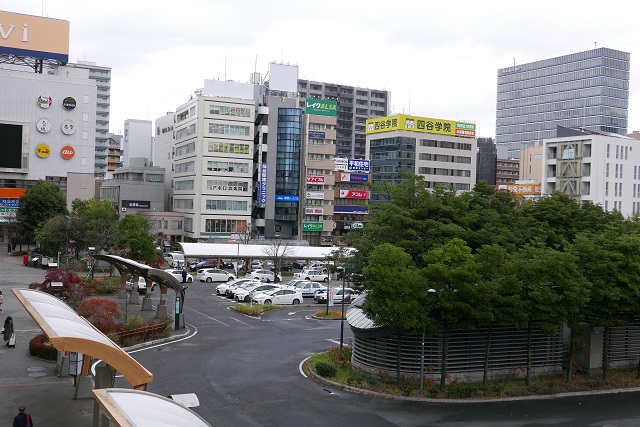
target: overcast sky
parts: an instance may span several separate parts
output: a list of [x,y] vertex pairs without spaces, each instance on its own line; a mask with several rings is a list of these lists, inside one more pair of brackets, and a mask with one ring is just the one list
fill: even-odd
[[391,112],[445,119],[469,120],[478,123],[478,136],[495,137],[495,123],[497,69],[520,64],[592,49],[594,45],[631,52],[629,131],[640,130],[640,75],[635,71],[640,59],[640,28],[632,18],[633,2],[564,0],[528,2],[498,1],[448,1],[406,0],[398,4],[392,1],[330,0],[315,1],[297,0],[248,0],[222,1],[208,0],[152,1],[0,0],[0,10],[70,20],[70,61],[87,60],[112,69],[110,131],[121,133],[126,119],[156,119],[187,101],[195,89],[203,87],[204,79],[218,78],[246,82],[255,68],[264,75],[271,61],[298,64],[301,78],[391,91]]

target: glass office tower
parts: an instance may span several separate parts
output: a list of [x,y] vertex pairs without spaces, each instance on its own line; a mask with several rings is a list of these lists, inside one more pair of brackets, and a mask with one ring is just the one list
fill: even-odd
[[556,138],[556,126],[575,127],[623,135],[627,133],[630,59],[629,53],[606,48],[599,48],[591,50],[516,66],[499,69],[497,83],[496,140],[499,158],[519,159],[520,148],[538,145],[544,138]]

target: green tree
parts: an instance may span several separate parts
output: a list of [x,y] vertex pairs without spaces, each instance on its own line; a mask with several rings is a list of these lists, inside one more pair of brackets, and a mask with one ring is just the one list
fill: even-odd
[[17,216],[20,222],[23,235],[27,241],[34,241],[36,230],[49,219],[57,215],[67,215],[68,211],[65,196],[58,185],[44,181],[38,181],[33,187],[29,188],[26,192],[20,199],[20,206],[18,210]]
[[41,246],[45,253],[55,254],[59,252],[67,258],[69,248],[77,247],[78,240],[81,240],[84,233],[84,228],[81,221],[77,216],[71,215],[56,215],[40,225],[36,230],[35,235],[35,239]]
[[427,266],[424,270],[424,276],[428,285],[436,291],[437,301],[436,314],[441,323],[442,343],[440,387],[444,387],[446,383],[448,352],[448,340],[450,329],[457,329],[474,330],[478,325],[491,323],[493,315],[487,304],[491,295],[487,290],[487,283],[481,282],[477,263],[469,248],[462,239],[455,238],[440,247],[432,250],[425,256]]
[[400,362],[401,334],[402,330],[421,331],[426,329],[433,330],[435,326],[425,307],[425,299],[429,288],[421,272],[413,263],[410,256],[403,249],[388,243],[383,243],[374,249],[369,258],[369,264],[362,270],[367,279],[367,297],[363,305],[363,311],[376,325],[395,329],[397,334],[397,356],[396,373],[397,383],[400,384]]
[[120,244],[125,250],[123,255],[132,259],[144,262],[151,262],[155,260],[157,255],[153,238],[149,233],[149,224],[145,217],[135,214],[128,214],[118,224],[118,229],[120,237]]
[[82,201],[77,199],[72,202],[72,213],[82,220],[83,232],[80,242],[79,247],[94,247],[98,249],[108,250],[118,243],[119,239],[118,223],[119,219],[119,215],[108,200],[99,201],[89,200]]
[[520,283],[521,291],[522,306],[527,318],[527,363],[526,384],[530,384],[532,372],[532,333],[535,326],[547,335],[556,334],[558,326],[576,319],[589,299],[590,283],[584,279],[577,265],[577,257],[570,253],[544,247],[535,247],[528,245],[521,249],[514,257],[514,270]]

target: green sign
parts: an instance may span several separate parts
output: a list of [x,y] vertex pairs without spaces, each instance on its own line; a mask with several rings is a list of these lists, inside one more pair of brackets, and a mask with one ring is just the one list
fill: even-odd
[[303,225],[303,231],[311,231],[318,232],[316,231],[322,232],[323,230],[323,223],[319,222],[304,222]]
[[337,101],[315,99],[313,98],[306,98],[306,114],[320,115],[327,116],[337,116]]

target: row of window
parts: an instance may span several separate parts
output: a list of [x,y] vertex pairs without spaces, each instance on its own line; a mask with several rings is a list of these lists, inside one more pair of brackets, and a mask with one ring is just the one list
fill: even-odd
[[602,96],[598,96],[587,99],[569,99],[555,102],[539,103],[531,105],[526,102],[517,102],[524,106],[515,106],[510,102],[502,102],[497,104],[496,118],[502,118],[516,116],[525,116],[543,112],[558,111],[569,109],[580,109],[595,106],[604,106],[623,110],[628,108],[628,100]]
[[418,169],[418,173],[422,175],[433,175],[450,176],[467,177],[471,177],[471,170],[463,170],[442,168],[420,167]]
[[622,101],[628,102],[628,91],[603,87],[597,87],[580,90],[555,93],[544,95],[525,97],[521,97],[519,93],[509,93],[514,96],[498,98],[497,106],[497,110],[527,106],[548,103],[563,101],[567,100],[580,99],[584,97],[596,97],[600,96],[616,98]]
[[207,180],[207,190],[218,191],[241,192],[248,192],[249,188],[249,182],[237,181],[215,180]]
[[234,125],[218,123],[209,123],[209,134],[219,134],[231,136],[251,136],[251,126],[246,126]]
[[620,84],[611,84],[608,78],[602,77],[597,78],[568,82],[547,86],[528,88],[530,89],[518,89],[513,91],[505,92],[498,94],[497,101],[510,100],[516,98],[542,96],[557,93],[572,91],[583,91],[592,88],[610,88],[614,90],[628,91],[628,82],[620,81]]
[[228,200],[206,200],[205,207],[206,210],[214,210],[237,211],[247,211],[248,207],[248,201]]
[[[574,118],[557,120],[553,122],[543,122],[504,126],[496,124],[496,135],[515,134],[526,132],[532,132],[533,139],[537,139],[535,132],[541,131],[541,127],[547,127],[551,126],[555,129],[557,125],[568,127],[573,127],[577,126],[581,127],[590,126],[608,126],[626,129],[627,125],[627,120],[622,118],[616,118],[608,116],[600,115],[598,116]],[[527,140],[525,138],[517,139],[517,135],[513,135],[509,141]]]
[[175,135],[176,140],[179,140],[187,137],[196,133],[196,127],[195,123],[183,128],[176,131],[176,137]]
[[472,144],[468,143],[455,142],[449,141],[443,141],[427,139],[420,139],[420,146],[429,147],[449,149],[463,150],[467,151],[471,151],[472,147]]
[[187,118],[195,116],[196,111],[196,107],[194,106],[189,109],[176,115],[176,123],[178,123],[182,121],[187,119]]
[[[628,160],[628,157],[629,151],[632,151],[632,147],[628,146],[622,146],[616,145],[616,159],[621,159]],[[607,144],[606,153],[606,157],[610,159],[610,144]],[[636,173],[635,168],[636,168],[634,165],[634,180],[635,178]]]
[[225,219],[205,219],[205,232],[216,233],[214,232],[239,233],[245,233],[247,230],[247,220]]
[[530,66],[539,68],[527,71],[503,75],[498,78],[498,84],[501,85],[523,80],[528,80],[558,74],[573,72],[592,68],[607,67],[619,70],[629,70],[629,57],[616,59],[606,58],[600,56],[582,60],[573,59],[569,56],[553,58],[537,62],[529,65]]
[[193,152],[195,152],[195,142],[191,142],[180,146],[175,147],[175,155],[178,156],[183,156]]
[[412,151],[380,151],[382,152],[375,151],[370,152],[370,160],[381,160],[404,159],[414,159],[416,154]]
[[236,162],[220,161],[207,161],[207,171],[220,172],[245,173],[249,173],[249,163]]
[[248,118],[251,117],[251,108],[247,107],[226,106],[214,104],[210,104],[209,107],[209,112],[210,114],[226,116],[239,117],[244,117]]
[[456,163],[471,164],[471,157],[459,156],[453,156],[440,154],[426,153],[419,153],[419,160],[433,161],[444,162]]
[[496,123],[501,126],[522,124],[527,123],[531,123],[546,122],[556,120],[573,118],[579,121],[584,117],[601,116],[610,116],[624,118],[628,118],[628,111],[620,108],[614,108],[607,106],[599,106],[597,107],[549,111],[541,113],[525,115],[518,115],[514,116],[497,118]]
[[[567,82],[577,82],[605,76],[614,78],[605,78],[601,81],[603,85],[616,87],[624,89],[628,89],[628,72],[607,68],[598,67],[589,69],[566,73],[553,75],[535,79],[518,81],[516,82],[498,85],[498,93],[507,92],[515,90],[532,88],[544,86],[548,87]],[[625,80],[624,73],[627,76]]]
[[242,143],[218,142],[208,142],[208,152],[211,153],[241,154],[250,154],[250,149],[251,145]]

